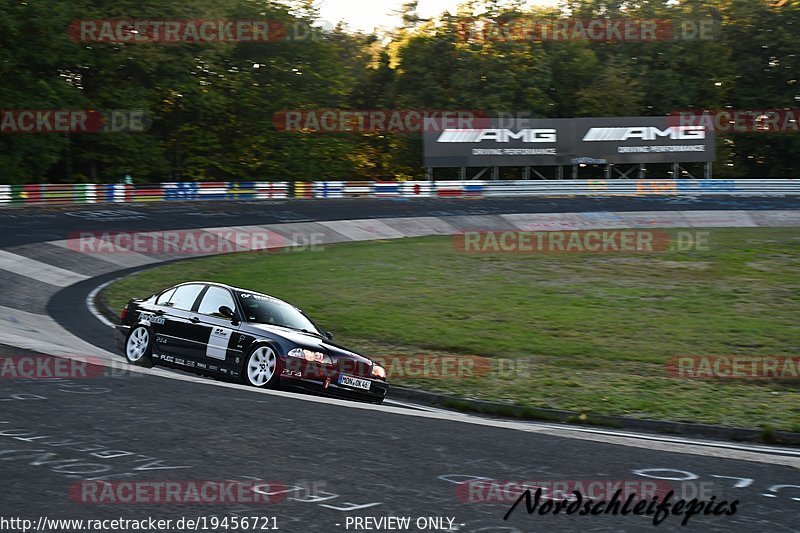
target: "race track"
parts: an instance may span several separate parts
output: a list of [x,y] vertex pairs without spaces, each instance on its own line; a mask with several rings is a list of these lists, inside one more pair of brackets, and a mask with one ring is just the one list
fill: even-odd
[[[668,517],[657,529],[664,531],[797,531],[800,525],[800,450],[534,423],[509,422],[393,402],[379,407],[288,393],[260,391],[159,369],[79,380],[4,380],[0,385],[0,470],[6,483],[2,513],[31,518],[79,518],[223,516],[275,516],[281,531],[346,531],[347,516],[449,517],[455,520],[450,531],[633,531],[653,529],[652,518],[631,516],[527,516],[521,508],[506,522],[502,519],[510,504],[465,502],[457,483],[473,477],[506,480],[640,480],[667,478],[682,491],[711,490],[718,500],[740,500],[739,511],[733,516],[695,516],[684,529],[677,517]],[[171,258],[123,256],[111,260],[77,254],[56,243],[79,231],[150,231],[172,229],[313,223],[346,236],[357,227],[318,224],[350,220],[428,217],[460,228],[509,223],[505,215],[545,213],[664,212],[664,216],[691,211],[724,218],[720,211],[739,213],[743,219],[774,223],[778,220],[800,227],[800,200],[775,198],[651,198],[521,199],[469,200],[349,200],[198,203],[11,209],[0,212],[0,276],[4,289],[0,295],[0,340],[5,355],[44,353],[54,355],[92,355],[108,361],[122,359],[111,352],[110,329],[86,309],[86,298],[96,287],[130,269],[143,268]],[[211,506],[160,504],[85,505],[69,499],[69,489],[76,481],[93,478],[108,480],[272,480],[287,490],[281,501],[265,506]]]

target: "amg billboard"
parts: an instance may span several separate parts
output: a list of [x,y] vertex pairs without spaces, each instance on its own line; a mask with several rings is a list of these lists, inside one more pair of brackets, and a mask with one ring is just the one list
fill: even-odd
[[496,118],[485,120],[477,127],[469,129],[445,129],[425,132],[423,139],[425,167],[532,166],[569,165],[582,163],[607,164],[710,162],[715,160],[715,134],[701,126],[673,126],[667,117],[632,117],[625,118],[527,119],[508,119]]

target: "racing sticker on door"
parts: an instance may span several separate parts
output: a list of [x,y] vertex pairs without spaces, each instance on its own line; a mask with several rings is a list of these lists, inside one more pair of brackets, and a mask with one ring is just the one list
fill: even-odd
[[206,356],[217,359],[225,360],[229,341],[232,331],[232,330],[221,327],[213,326],[211,329],[210,336],[207,345]]

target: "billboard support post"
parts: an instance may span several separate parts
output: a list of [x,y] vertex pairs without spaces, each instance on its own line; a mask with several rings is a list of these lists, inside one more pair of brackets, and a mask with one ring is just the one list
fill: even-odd
[[607,179],[614,179],[615,175],[619,176],[622,179],[631,179],[631,174],[636,170],[642,171],[641,170],[642,165],[632,165],[624,172],[618,169],[617,165],[609,164],[608,166],[613,170],[612,175],[608,176]]
[[642,163],[639,164],[639,168],[638,175],[639,179],[646,179],[646,164]]
[[477,174],[470,178],[470,180],[475,180],[479,179],[482,175],[488,171],[490,167],[484,167],[486,168],[482,168]]

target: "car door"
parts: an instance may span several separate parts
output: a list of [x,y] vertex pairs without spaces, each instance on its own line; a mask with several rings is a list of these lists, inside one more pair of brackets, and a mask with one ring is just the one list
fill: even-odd
[[139,323],[149,326],[152,334],[155,345],[155,350],[158,351],[158,339],[164,331],[164,324],[167,322],[164,316],[169,306],[169,300],[175,292],[175,287],[166,290],[157,296],[152,306],[145,306],[139,313]]
[[165,311],[161,316],[163,323],[155,333],[156,350],[161,353],[161,359],[169,363],[175,363],[175,357],[182,361],[186,358],[193,358],[204,350],[204,340],[200,334],[199,327],[199,320],[194,312],[195,306],[206,285],[202,284],[185,284],[177,287],[168,301],[163,304],[159,309]]
[[202,353],[198,355],[196,362],[207,365],[210,370],[228,374],[230,369],[239,365],[240,361],[235,360],[241,356],[241,351],[236,349],[234,341],[236,338],[240,323],[238,318],[234,320],[220,313],[219,309],[224,306],[237,313],[234,299],[229,289],[222,287],[210,285],[203,295],[197,309],[198,326],[205,343],[205,348]]

